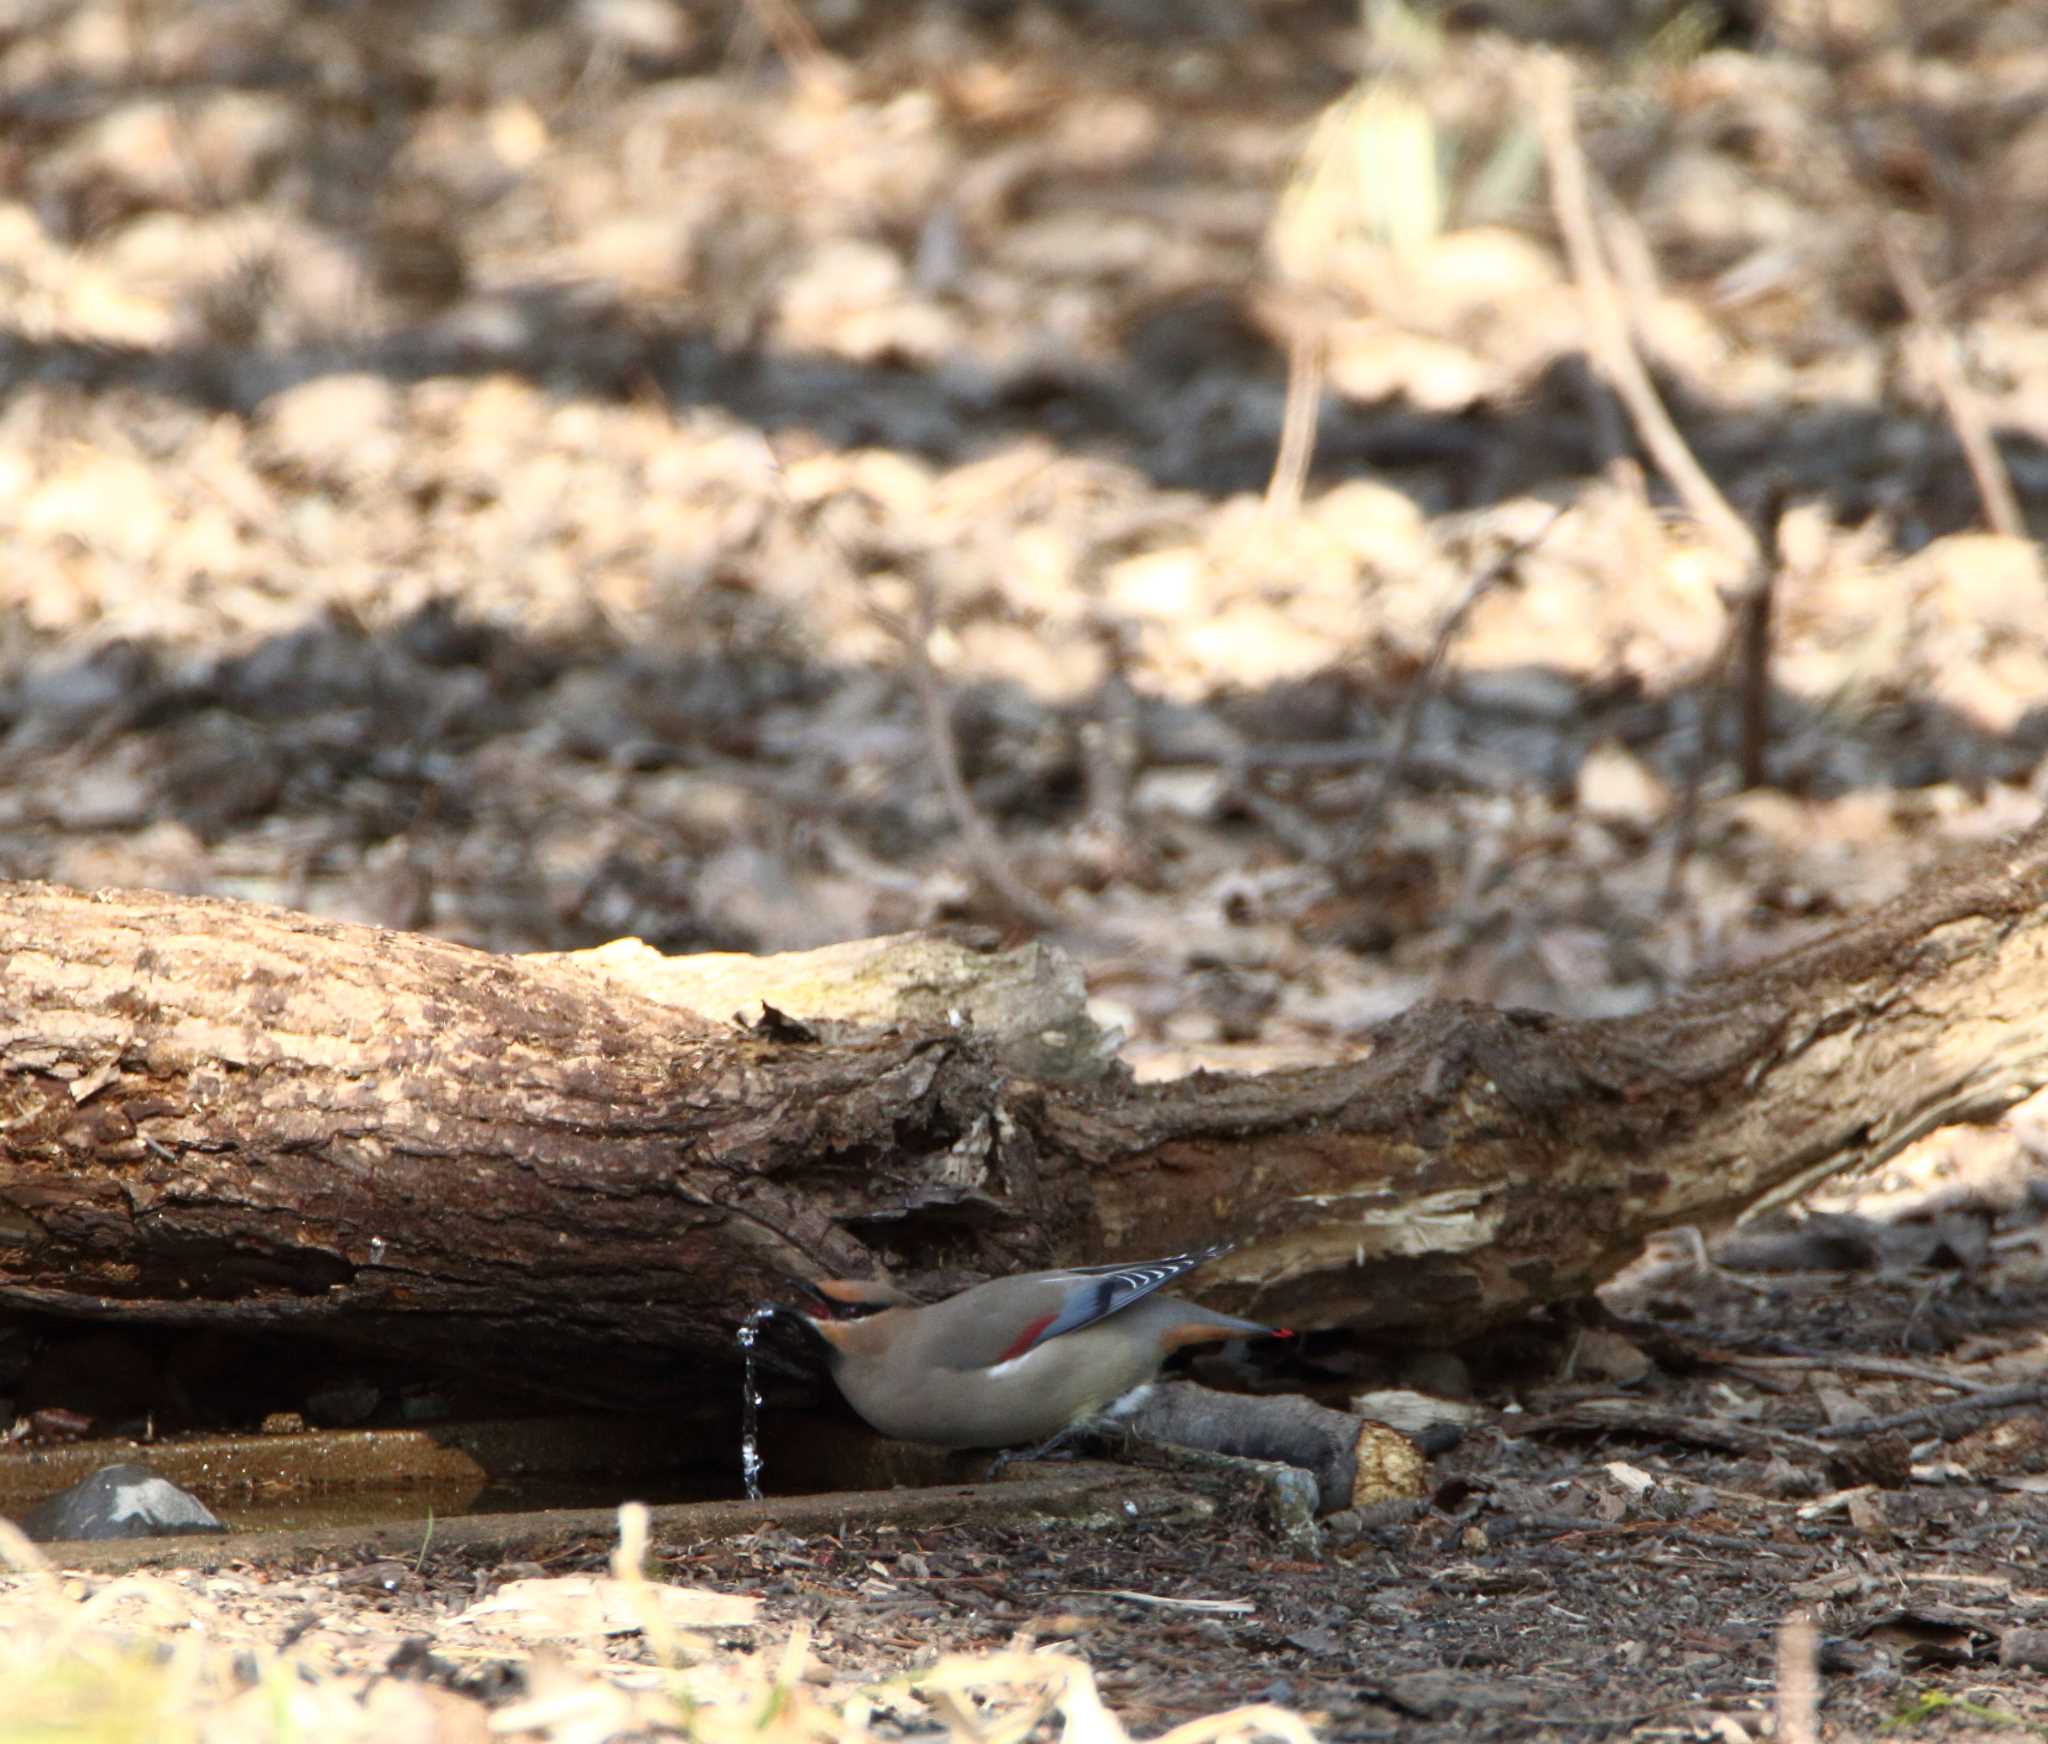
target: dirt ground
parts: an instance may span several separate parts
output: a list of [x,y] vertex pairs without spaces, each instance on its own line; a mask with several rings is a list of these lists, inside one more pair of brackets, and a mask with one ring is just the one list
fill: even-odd
[[[0,875],[236,895],[520,952],[639,936],[664,950],[775,950],[934,924],[1044,933],[1074,951],[1141,1075],[1343,1058],[1375,1022],[1428,994],[1617,1015],[1807,937],[2039,814],[2048,795],[2048,324],[2048,10],[2027,6],[1497,0],[1433,15],[1305,0],[520,5],[29,0],[0,10]],[[1485,1406],[1421,1511],[1345,1524],[1320,1563],[1289,1560],[1241,1498],[1199,1523],[878,1533],[658,1548],[677,1578],[761,1594],[768,1637],[806,1621],[829,1687],[1026,1635],[1083,1657],[1136,1731],[1259,1699],[1311,1714],[1329,1738],[1757,1737],[1780,1691],[1779,1625],[1815,1617],[1826,1731],[2042,1732],[2040,1402],[1839,1438],[1854,1454],[1730,1442],[1730,1424],[1812,1430],[2033,1380],[2044,1365],[2038,1111],[2027,1107],[1994,1131],[1941,1135],[1891,1181],[1861,1184],[1822,1222],[1649,1257],[1613,1298],[1625,1327],[1550,1327],[1422,1380]],[[1746,569],[1680,508],[1587,360],[1586,306],[1558,233],[1529,91],[1547,47],[1574,55],[1580,128],[1635,339],[1688,444],[1772,554],[1767,666],[1729,650]],[[249,1570],[250,1596],[325,1581],[262,1615],[272,1652],[309,1607],[431,1637],[480,1571],[430,1555],[389,1592],[338,1570]],[[1321,359],[1313,448],[1298,494],[1276,474],[1294,373]],[[1999,533],[1958,434],[1977,420],[2024,523]],[[399,1669],[506,1704],[534,1693],[534,1662],[472,1686],[410,1648]],[[1754,783],[1738,771],[1742,686],[1762,707]],[[1623,1420],[1513,1433],[1587,1397]],[[36,1354],[27,1335],[0,1337],[0,1396]],[[968,1730],[929,1705],[872,1727]]]
[[[1831,1252],[1778,1233],[1730,1255],[1774,1270],[1734,1273],[1647,1262],[1608,1293],[1628,1335],[1606,1325],[1563,1341],[1569,1356],[1538,1378],[1525,1350],[1521,1385],[1480,1387],[1492,1411],[1433,1466],[1429,1499],[1335,1518],[1319,1561],[1281,1547],[1243,1486],[1210,1490],[1213,1517],[1096,1527],[864,1528],[673,1547],[673,1578],[763,1597],[763,1624],[804,1624],[833,1678],[884,1678],[939,1653],[1062,1642],[1092,1665],[1106,1701],[1141,1736],[1250,1701],[1290,1706],[1328,1738],[1418,1740],[1786,1737],[1779,1634],[1789,1618],[1811,1622],[1823,1736],[2040,1735],[2048,1716],[2041,1674],[2048,1652],[2048,1447],[2041,1382],[2048,1248],[2038,1197],[2009,1195],[2002,1215],[1983,1186],[1924,1195],[1886,1237],[1837,1213]],[[1825,1427],[1953,1400],[1956,1386],[2031,1383],[2031,1405],[1943,1415],[1889,1436],[1843,1438],[1829,1455]],[[1819,1448],[1701,1446],[1748,1429],[1821,1435]],[[1619,1407],[1606,1429],[1554,1427],[1588,1400]],[[1957,1269],[1941,1229],[1980,1232],[1979,1260]],[[1639,1371],[1623,1359],[1646,1346],[1660,1356]],[[1893,1249],[1854,1261],[1858,1239]]]

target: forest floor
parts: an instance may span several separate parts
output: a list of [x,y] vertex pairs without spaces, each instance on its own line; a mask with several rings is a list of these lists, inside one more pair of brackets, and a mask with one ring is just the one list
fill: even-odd
[[[933,925],[1062,942],[1141,1076],[1336,1060],[1421,996],[1620,1015],[1807,939],[2039,815],[2048,796],[2048,580],[2037,545],[2048,497],[2048,12],[1967,2],[1911,24],[1880,0],[1777,6],[1753,35],[1700,6],[1580,6],[1578,123],[1634,338],[1687,444],[1768,553],[1767,662],[1735,633],[1756,573],[1680,506],[1588,361],[1587,305],[1555,221],[1532,90],[1550,8],[1501,0],[1441,29],[1324,0],[675,6],[35,0],[0,17],[0,876],[232,895],[526,952],[639,936],[661,949],[773,951]],[[2047,1444],[2032,1414],[1924,1419],[1879,1459],[1701,1447],[1672,1423],[1820,1427],[2031,1380],[2045,1365],[2040,1109],[1953,1134],[1803,1220],[1649,1257],[1613,1294],[1624,1325],[1530,1340],[1524,1371],[1431,1372],[1486,1407],[1420,1511],[1351,1524],[1319,1563],[1290,1560],[1245,1505],[1193,1525],[942,1529],[656,1545],[664,1573],[762,1597],[762,1667],[803,1624],[814,1660],[774,1722],[813,1736],[1002,1726],[960,1697],[896,1710],[847,1692],[949,1649],[1061,1642],[1135,1731],[1266,1700],[1341,1738],[1756,1737],[1781,1693],[1777,1631],[1795,1610],[1816,1619],[1824,1726],[2041,1735]],[[240,1737],[329,1686],[354,1704],[301,1730],[480,1729],[598,1738],[666,1724],[576,1665],[516,1654],[485,1684],[421,1647],[495,1573],[429,1553],[394,1586],[326,1567],[73,1585],[65,1640],[135,1599],[173,1639],[199,1605],[259,1615],[187,1730]],[[265,1682],[333,1616],[398,1635],[385,1659]],[[1513,1432],[1586,1388],[1643,1409],[1633,1427]],[[2023,523],[2001,532],[1957,434],[1985,426]],[[1292,372],[1319,392],[1306,472],[1277,482]],[[0,1337],[0,1395],[36,1354],[28,1334]]]

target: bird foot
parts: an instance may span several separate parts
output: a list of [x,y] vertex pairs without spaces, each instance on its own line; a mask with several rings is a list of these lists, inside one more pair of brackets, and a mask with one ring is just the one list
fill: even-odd
[[1076,1431],[1066,1430],[1031,1448],[1005,1450],[997,1455],[988,1468],[985,1481],[996,1482],[1011,1463],[1060,1457],[1070,1459],[1075,1456]]

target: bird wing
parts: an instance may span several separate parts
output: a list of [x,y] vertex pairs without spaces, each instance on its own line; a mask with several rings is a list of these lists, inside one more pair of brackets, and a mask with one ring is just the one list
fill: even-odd
[[1083,1329],[1120,1312],[1179,1277],[1228,1251],[1231,1244],[1225,1243],[1156,1260],[1078,1268],[1055,1275],[1047,1281],[1065,1286],[1054,1309],[1031,1324],[1004,1354],[1006,1358],[1018,1356],[1055,1337]]

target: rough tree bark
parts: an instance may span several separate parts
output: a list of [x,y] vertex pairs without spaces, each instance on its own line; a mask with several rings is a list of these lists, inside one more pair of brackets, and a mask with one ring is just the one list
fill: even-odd
[[[1133,1086],[1087,1025],[1074,967],[1043,949],[983,954],[939,940],[874,941],[791,959],[666,961],[632,945],[556,958],[500,959],[438,941],[227,902],[0,884],[0,1305],[259,1329],[314,1331],[594,1402],[648,1404],[685,1395],[729,1355],[736,1320],[796,1274],[893,1266],[915,1287],[1053,1261],[1151,1254],[1232,1234],[1243,1245],[1203,1275],[1208,1300],[1302,1328],[1347,1323],[1447,1341],[1593,1287],[1659,1227],[1720,1219],[1840,1168],[1875,1162],[1943,1123],[1991,1118],[2048,1081],[2048,823],[1802,950],[1625,1021],[1582,1022],[1465,1004],[1426,1003],[1381,1027],[1358,1062],[1286,1073]],[[730,1013],[771,1007],[750,1029]]]

